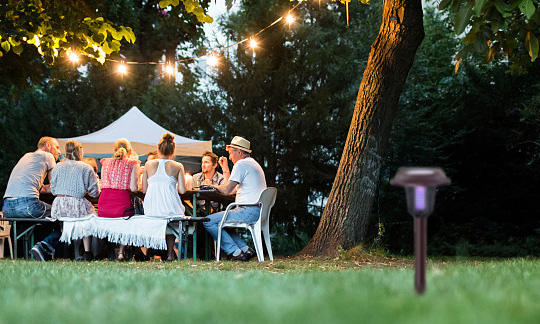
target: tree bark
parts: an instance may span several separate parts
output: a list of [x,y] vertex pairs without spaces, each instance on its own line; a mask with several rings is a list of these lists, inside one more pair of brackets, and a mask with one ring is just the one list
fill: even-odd
[[399,97],[415,56],[416,51],[424,36],[422,7],[421,0],[386,0],[383,7],[382,21],[379,33],[371,48],[368,61],[359,90],[351,124],[338,170],[326,207],[315,235],[299,255],[326,256],[335,257],[338,253],[338,248],[348,249],[358,244],[364,239],[368,226],[371,210],[378,185],[381,163],[393,121],[396,114]]

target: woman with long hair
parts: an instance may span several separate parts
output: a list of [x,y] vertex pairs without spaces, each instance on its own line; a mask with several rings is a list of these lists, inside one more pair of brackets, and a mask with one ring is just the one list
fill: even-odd
[[[184,215],[185,209],[179,195],[186,191],[186,186],[184,178],[184,168],[182,164],[173,160],[175,150],[174,135],[166,132],[163,136],[158,145],[157,158],[146,163],[143,173],[142,182],[142,191],[145,195],[144,205],[145,215],[156,217],[165,217],[175,215]],[[166,238],[167,244],[167,261],[174,261],[174,251],[173,249],[175,237],[171,234],[167,234]]]
[[[130,215],[133,207],[131,199],[131,192],[138,192],[138,178],[140,167],[140,161],[135,159],[131,159],[132,150],[130,142],[124,138],[119,138],[114,145],[114,156],[111,158],[105,158],[100,160],[102,165],[101,174],[101,194],[98,203],[98,217],[116,218]],[[120,249],[117,260],[124,261],[124,246],[120,244]]]
[[[87,192],[92,197],[97,197],[99,193],[98,181],[97,176],[92,167],[82,161],[84,153],[83,148],[80,142],[73,140],[66,142],[65,149],[66,159],[55,167],[51,173],[51,191],[56,197],[52,204],[51,217],[56,219],[61,218],[79,218],[96,213],[93,205],[84,197]],[[84,253],[82,259],[88,261],[93,259],[91,248],[91,237],[83,237]]]

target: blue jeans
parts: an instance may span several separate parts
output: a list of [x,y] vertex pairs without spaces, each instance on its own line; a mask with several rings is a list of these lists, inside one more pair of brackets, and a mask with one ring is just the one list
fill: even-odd
[[3,210],[4,217],[21,218],[43,218],[50,217],[51,213],[51,205],[48,204],[42,201],[37,198],[29,197],[19,197],[21,198],[8,199],[4,199],[4,203]]
[[[19,197],[21,198],[9,199],[4,199],[3,213],[4,217],[17,218],[45,218],[51,216],[51,205],[42,201],[37,198],[29,197]],[[53,230],[44,240],[38,243],[39,245],[43,246],[46,252],[53,255],[55,250],[58,245],[61,234],[60,230]]]
[[[221,233],[221,249],[227,254],[231,254],[237,249],[241,249],[247,245],[242,239],[238,233],[233,229],[229,232],[224,228]],[[252,207],[238,207],[230,211],[227,220],[237,220],[250,222],[254,222],[258,220],[260,213],[260,207],[256,206]],[[219,212],[214,214],[209,215],[210,221],[207,222],[203,222],[204,226],[213,238],[217,241],[219,225],[223,217],[225,212]],[[219,254],[219,251],[215,252]]]

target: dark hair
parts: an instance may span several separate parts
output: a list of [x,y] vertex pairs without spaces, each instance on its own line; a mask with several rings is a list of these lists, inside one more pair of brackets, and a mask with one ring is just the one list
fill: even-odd
[[209,156],[211,160],[213,165],[217,164],[218,160],[218,156],[214,153],[209,151],[207,151],[203,153],[202,157]]
[[157,151],[154,151],[147,153],[147,161],[152,160],[150,159],[155,159],[157,156]]
[[158,145],[158,149],[161,153],[161,154],[165,156],[169,156],[173,154],[175,151],[174,135],[170,133],[165,133],[161,139]]

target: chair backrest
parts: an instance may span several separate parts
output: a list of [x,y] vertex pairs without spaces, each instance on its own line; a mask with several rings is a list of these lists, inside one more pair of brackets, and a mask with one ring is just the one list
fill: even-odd
[[9,237],[10,235],[10,230],[11,226],[8,221],[2,221],[3,217],[3,215],[4,214],[0,213],[0,237]]
[[260,196],[259,201],[262,205],[261,210],[261,219],[260,217],[261,224],[265,224],[269,221],[268,220],[271,210],[275,203],[277,194],[277,189],[273,187],[268,187],[262,192]]

